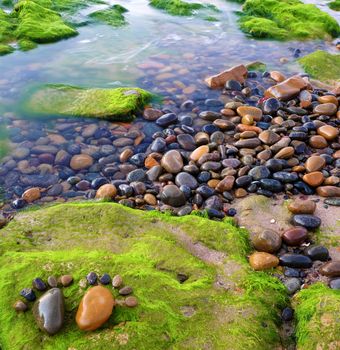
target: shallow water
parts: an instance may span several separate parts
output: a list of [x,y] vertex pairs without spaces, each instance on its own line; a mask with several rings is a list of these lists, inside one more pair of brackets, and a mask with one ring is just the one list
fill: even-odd
[[[268,64],[272,68],[278,68],[287,71],[297,71],[301,68],[294,62],[293,51],[300,47],[302,55],[319,48],[330,50],[334,49],[331,44],[320,41],[296,42],[259,41],[247,37],[238,28],[236,11],[240,9],[239,4],[222,0],[205,1],[214,4],[223,12],[215,16],[221,20],[217,22],[209,22],[199,18],[175,17],[148,6],[148,0],[128,0],[118,2],[130,10],[125,16],[129,24],[121,28],[113,28],[107,25],[93,23],[79,28],[79,36],[48,45],[41,45],[32,51],[24,52],[17,51],[8,56],[0,57],[0,102],[6,106],[17,105],[20,97],[32,83],[68,83],[77,85],[109,87],[125,85],[132,86],[137,84],[145,86],[155,91],[165,92],[159,88],[161,79],[155,81],[155,69],[138,69],[139,65],[152,59],[165,65],[161,71],[171,71],[169,66],[176,65],[172,72],[178,81],[186,80],[186,87],[189,79],[193,84],[201,81],[205,76],[238,63],[260,60]],[[80,11],[75,20],[83,21],[89,13],[106,6],[96,5]],[[290,62],[282,67],[279,61],[280,57],[287,57]]]

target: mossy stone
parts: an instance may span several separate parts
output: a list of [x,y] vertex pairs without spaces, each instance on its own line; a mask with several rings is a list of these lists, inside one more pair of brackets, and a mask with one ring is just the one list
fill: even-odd
[[331,54],[325,51],[318,50],[301,58],[298,61],[304,69],[311,77],[319,80],[325,82],[329,82],[340,81],[340,54]]
[[133,114],[143,107],[151,98],[151,94],[145,90],[137,88],[93,89],[88,89],[65,85],[45,85],[33,91],[27,99],[23,102],[25,113],[40,116],[69,116],[88,117],[106,119],[112,120],[129,121],[133,120]]
[[119,27],[124,25],[127,24],[127,23],[123,14],[127,12],[128,12],[128,10],[122,6],[118,5],[113,5],[111,8],[94,12],[90,14],[90,17],[97,20],[98,21],[103,22],[110,25],[114,27]]

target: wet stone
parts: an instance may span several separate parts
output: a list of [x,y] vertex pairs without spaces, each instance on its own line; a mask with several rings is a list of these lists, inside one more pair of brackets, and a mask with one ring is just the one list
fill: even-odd
[[196,144],[195,140],[191,135],[187,134],[181,134],[177,136],[177,140],[180,145],[184,150],[191,151],[195,150],[196,146]]
[[164,169],[168,172],[171,173],[178,173],[182,170],[183,166],[183,160],[181,155],[178,151],[174,150],[170,150],[162,157],[161,164]]
[[325,276],[332,277],[340,277],[340,261],[330,261],[323,265],[322,265],[320,269],[320,273]]
[[263,108],[263,112],[266,114],[275,115],[278,110],[280,109],[281,105],[281,103],[275,98],[268,98],[264,103]]
[[25,312],[28,308],[27,304],[24,302],[20,300],[19,300],[14,303],[13,308],[16,310],[14,311],[21,312]]
[[89,289],[83,297],[78,308],[76,316],[76,320],[78,327],[82,330],[88,331],[92,331],[98,328],[104,324],[108,320],[112,313],[115,302],[113,296],[109,290],[102,286],[96,286]]
[[57,288],[52,288],[39,298],[35,303],[33,307],[33,314],[38,325],[40,329],[46,332],[51,335],[55,334],[62,328],[64,321],[64,298],[61,290]]
[[311,245],[304,250],[304,254],[309,257],[313,260],[326,261],[329,259],[329,252],[327,248],[323,246],[319,245]]
[[288,294],[292,295],[293,294],[299,290],[301,286],[301,283],[299,279],[294,277],[293,278],[289,278],[283,282],[287,290]]
[[272,230],[266,229],[263,230],[263,231],[254,235],[251,240],[253,245],[256,250],[269,253],[273,253],[279,250],[281,246],[282,241],[280,235],[276,232]]
[[253,269],[258,271],[260,270],[264,270],[276,267],[279,263],[279,259],[275,256],[271,254],[263,252],[254,252],[249,258],[249,262],[251,266]]
[[295,200],[288,204],[288,210],[294,214],[313,214],[316,208],[316,204],[314,201],[308,200],[295,199]]
[[256,166],[250,170],[248,174],[251,176],[252,176],[253,180],[259,180],[267,178],[270,176],[270,172],[268,168],[264,166]]
[[127,175],[127,181],[132,182],[140,181],[144,181],[146,176],[146,172],[142,169],[136,169],[132,171]]
[[156,124],[160,126],[165,127],[175,123],[176,121],[177,123],[177,115],[173,113],[168,113],[163,115],[156,120]]
[[318,228],[321,224],[321,220],[320,218],[313,215],[307,214],[296,214],[298,215],[294,215],[292,219],[292,223],[297,226],[302,226],[308,229],[312,229],[311,230]]
[[312,260],[308,257],[300,254],[288,253],[281,256],[280,257],[280,265],[295,268],[310,268],[313,264]]
[[192,190],[197,188],[198,187],[198,183],[196,179],[190,174],[183,172],[180,173],[176,175],[175,182],[178,187],[179,187],[183,185],[187,186]]
[[280,181],[273,179],[261,179],[260,182],[260,186],[265,190],[277,193],[277,192],[281,192],[283,189],[283,187]]
[[186,200],[184,193],[176,186],[174,185],[168,185],[163,188],[163,189],[161,193],[161,199],[164,204],[167,204],[171,206],[178,207],[179,207],[185,204]]
[[290,246],[297,246],[301,244],[307,239],[308,235],[306,228],[302,227],[296,227],[287,230],[283,233],[282,238],[285,243]]

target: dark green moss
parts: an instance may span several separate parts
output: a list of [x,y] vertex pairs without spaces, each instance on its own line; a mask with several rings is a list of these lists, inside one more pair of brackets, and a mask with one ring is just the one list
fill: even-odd
[[[205,4],[192,2],[188,2],[180,0],[150,0],[150,5],[158,9],[164,10],[171,15],[178,16],[191,16],[195,15],[199,12],[211,11],[216,13],[221,11],[214,5],[210,4]],[[205,19],[209,20],[209,16],[205,16]]]
[[135,112],[142,108],[151,98],[151,94],[143,89],[135,88],[96,89],[88,89],[65,85],[47,85],[34,90],[23,103],[23,108],[26,114],[28,113],[32,115],[41,116],[75,116],[99,118],[114,120],[131,121]]
[[241,29],[246,33],[257,38],[272,38],[281,40],[296,39],[310,39],[336,37],[340,32],[340,27],[336,20],[313,5],[305,4],[298,0],[247,0],[244,4],[243,11],[239,20]]
[[304,69],[311,77],[325,82],[340,81],[340,55],[336,54],[331,54],[325,51],[319,50],[314,52],[299,59],[298,61]]
[[[246,230],[240,230],[229,221],[217,222],[194,216],[180,218],[153,212],[136,211],[113,203],[88,203],[58,205],[38,210],[22,212],[1,231],[0,282],[0,345],[7,350],[19,349],[24,346],[29,349],[58,349],[97,350],[106,349],[108,345],[118,349],[202,349],[207,347],[218,350],[247,350],[256,349],[271,350],[280,346],[278,310],[285,305],[286,295],[283,285],[277,280],[265,273],[253,272],[247,265],[245,255],[249,250]],[[99,330],[89,333],[80,332],[77,328],[74,319],[78,304],[84,292],[77,283],[90,271],[122,275],[126,284],[131,285],[140,305],[134,309],[116,307],[110,320]],[[38,275],[44,279],[52,274],[59,275],[69,273],[74,277],[74,284],[64,290],[66,305],[65,326],[59,334],[49,337],[41,333],[35,325],[31,311],[17,315],[11,306],[18,297],[18,292],[31,284],[32,279]],[[197,258],[192,250],[198,243],[221,250],[213,250],[211,254],[225,254],[225,261],[216,263]],[[177,273],[185,273],[189,278],[182,284],[177,279]],[[216,278],[230,287],[226,288],[217,287]]]
[[328,4],[331,9],[336,11],[340,11],[340,0],[335,0],[333,1],[332,1]]
[[119,27],[124,25],[127,24],[126,19],[125,21],[124,13],[125,13],[129,11],[125,8],[119,5],[115,5],[110,8],[104,10],[100,10],[90,14],[90,17],[97,20],[98,21],[103,22],[110,25],[114,27]]

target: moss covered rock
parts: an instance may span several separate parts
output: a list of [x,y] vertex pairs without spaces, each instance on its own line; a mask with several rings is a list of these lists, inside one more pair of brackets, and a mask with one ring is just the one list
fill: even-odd
[[296,332],[297,348],[301,350],[320,349],[336,349],[340,348],[339,316],[340,314],[340,290],[332,290],[322,284],[317,284],[305,289],[296,295],[294,302],[296,310],[297,328]]
[[144,90],[137,88],[93,89],[88,89],[65,85],[47,85],[33,91],[24,103],[24,111],[33,115],[50,116],[66,116],[89,117],[100,118],[114,120],[129,121],[133,119],[133,114],[143,107],[151,98],[151,94]]
[[324,51],[319,50],[303,57],[298,60],[306,72],[312,77],[321,81],[328,82],[340,81],[340,55],[334,54],[334,55]]
[[332,10],[339,11],[340,11],[340,0],[333,0],[335,1],[331,1],[329,4],[329,6]]
[[257,38],[272,38],[281,40],[296,39],[308,39],[336,37],[340,32],[340,27],[336,20],[313,5],[305,4],[298,0],[248,0],[244,3],[239,21],[241,29],[246,33]]
[[[177,16],[192,16],[198,14],[198,12],[205,13],[208,11],[217,13],[221,11],[215,6],[216,5],[191,2],[188,2],[180,0],[150,0],[150,5],[158,9],[163,10],[172,15]],[[206,16],[205,19],[211,21],[211,16]],[[218,20],[215,17],[214,20]]]
[[[2,348],[8,350],[24,348],[33,349],[106,349],[108,345],[116,349],[228,349],[236,350],[277,348],[281,345],[278,328],[279,310],[286,304],[286,294],[283,286],[278,280],[263,272],[254,272],[249,269],[245,256],[249,251],[247,232],[234,226],[230,221],[216,222],[194,216],[179,218],[153,212],[136,211],[113,203],[87,203],[83,204],[64,204],[19,214],[1,231],[0,280],[0,343]],[[90,271],[114,275],[120,273],[126,284],[132,286],[140,305],[132,309],[117,306],[108,322],[99,330],[89,333],[80,332],[74,320],[77,307],[85,291],[78,283]],[[45,280],[52,275],[72,274],[75,283],[64,289],[66,308],[65,324],[61,332],[52,337],[45,336],[35,324],[31,310],[17,315],[12,306],[22,288],[30,286],[33,278],[39,276]],[[184,282],[177,277],[183,275],[187,278]]]
[[115,5],[111,7],[111,8],[94,12],[90,14],[90,17],[98,21],[103,22],[110,25],[114,27],[119,27],[124,25],[127,24],[126,19],[125,21],[124,13],[128,12],[128,10],[122,6],[118,5]]

